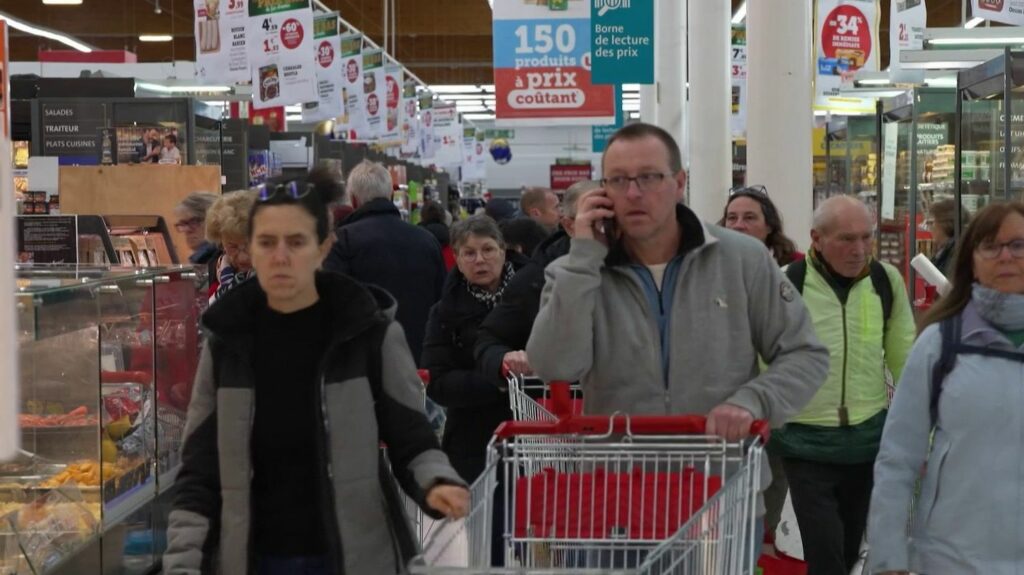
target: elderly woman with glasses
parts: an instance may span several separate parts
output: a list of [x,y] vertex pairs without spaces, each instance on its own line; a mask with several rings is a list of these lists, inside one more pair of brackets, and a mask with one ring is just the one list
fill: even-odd
[[886,423],[876,464],[868,528],[869,568],[871,574],[940,573],[1024,573],[1024,500],[1020,486],[1024,485],[1024,450],[1020,449],[1024,431],[1024,261],[1024,203],[996,203],[982,209],[967,228],[953,259],[951,291],[930,310],[901,376]]
[[507,250],[497,223],[488,216],[477,215],[457,223],[451,227],[451,240],[456,258],[456,266],[449,275],[441,299],[430,311],[421,364],[431,373],[427,393],[430,398],[447,409],[447,420],[441,446],[463,479],[471,483],[481,474],[485,466],[487,445],[496,427],[502,422],[512,418],[507,395],[501,391],[501,383],[492,375],[485,375],[478,370],[474,360],[474,349],[479,328],[484,319],[500,300],[512,277],[528,260],[513,250]]
[[766,245],[779,265],[784,267],[795,261],[804,259],[804,255],[797,250],[794,242],[783,233],[782,218],[774,204],[768,196],[766,188],[762,185],[732,189],[723,216],[718,225],[755,237]]
[[208,210],[218,199],[220,195],[207,192],[195,192],[190,194],[174,208],[175,221],[174,226],[177,232],[183,234],[187,246],[191,253],[189,257],[190,263],[199,265],[208,264],[216,259],[219,254],[219,250],[215,244],[207,240],[205,233],[205,224]]

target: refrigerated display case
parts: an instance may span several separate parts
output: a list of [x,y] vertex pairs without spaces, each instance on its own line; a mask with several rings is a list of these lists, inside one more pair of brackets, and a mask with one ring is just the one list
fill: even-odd
[[16,460],[0,465],[0,573],[78,573],[145,573],[153,569],[167,541],[157,503],[171,487],[180,461],[185,418],[200,347],[198,320],[204,300],[197,288],[198,277],[191,267],[137,269],[98,267],[55,266],[17,268],[16,302],[18,318],[22,452]]
[[828,186],[819,189],[814,198],[815,207],[824,200],[835,195],[856,195],[871,205],[875,204],[878,152],[878,137],[877,118],[873,115],[835,116],[829,120],[827,129],[826,148],[828,179]]
[[[1024,52],[1007,50],[1001,56],[958,74],[957,116],[959,120],[957,133],[959,148],[956,160],[955,181],[960,194],[959,208],[972,214],[992,201],[1024,199],[1024,100],[1024,79]],[[963,219],[957,215],[958,224]]]
[[879,102],[880,127],[879,140],[882,157],[877,192],[880,199],[878,206],[878,258],[899,268],[902,273],[912,300],[921,308],[927,307],[935,296],[918,278],[909,263],[920,252],[930,258],[934,255],[931,232],[925,224],[932,205],[937,201],[955,198],[954,173],[955,163],[956,89],[920,87]]

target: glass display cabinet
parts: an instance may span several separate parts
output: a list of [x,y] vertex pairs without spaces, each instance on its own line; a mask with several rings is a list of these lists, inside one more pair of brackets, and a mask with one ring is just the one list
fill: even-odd
[[959,205],[964,216],[957,219],[962,224],[973,213],[993,201],[1024,199],[1024,100],[1024,82],[1024,52],[1007,50],[1001,56],[958,74],[957,116],[959,120],[957,133],[959,149],[956,159],[955,181],[960,194]]
[[136,269],[99,267],[42,266],[18,268],[16,300],[18,319],[22,453],[17,459],[0,465],[0,573],[145,573],[151,570],[166,544],[155,503],[172,485],[180,459],[185,418],[200,347],[198,320],[204,300],[198,289],[199,278],[190,267]]
[[815,207],[829,197],[842,194],[857,195],[874,206],[876,191],[878,135],[877,120],[874,115],[856,115],[854,116],[836,116],[829,120],[827,129],[826,146],[828,185],[822,188],[815,194],[814,203]]
[[912,301],[925,308],[934,299],[934,292],[927,288],[910,266],[911,259],[921,252],[931,258],[935,252],[929,215],[935,202],[954,199],[956,89],[920,87],[879,102],[880,130],[879,139],[882,156],[878,186],[878,238],[877,253],[879,258],[897,267],[902,272]]

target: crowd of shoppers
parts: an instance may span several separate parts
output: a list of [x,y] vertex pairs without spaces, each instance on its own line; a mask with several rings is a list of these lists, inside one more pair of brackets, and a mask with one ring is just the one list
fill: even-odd
[[[768,420],[773,428],[757,511],[759,530],[775,531],[788,492],[799,524],[809,575],[846,574],[860,558],[865,534],[870,544],[869,573],[1014,573],[1024,567],[1017,487],[1024,479],[1016,442],[1024,423],[1017,408],[1024,351],[1024,204],[1004,203],[987,206],[971,220],[964,213],[962,241],[955,242],[955,206],[936,202],[929,221],[938,262],[951,273],[952,289],[925,317],[919,337],[901,271],[872,257],[875,217],[860,199],[840,195],[816,208],[806,256],[784,232],[781,214],[762,185],[732,190],[718,226],[703,223],[683,202],[687,183],[680,149],[670,134],[648,124],[630,124],[610,138],[602,159],[603,179],[577,183],[560,198],[547,188],[524,189],[518,204],[492,199],[482,213],[454,223],[440,203],[425,202],[418,226],[406,223],[392,201],[388,170],[368,161],[353,168],[346,184],[353,212],[333,226],[326,207],[340,196],[341,186],[315,174],[213,199],[199,194],[179,206],[177,228],[187,236],[197,264],[217,259],[223,269],[252,268],[252,281],[234,275],[202,321],[209,335],[189,411],[186,446],[165,566],[169,573],[193,573],[214,560],[238,573],[394,573],[407,558],[409,532],[386,467],[379,467],[377,441],[385,441],[393,473],[407,494],[433,516],[466,514],[469,485],[485,470],[487,445],[499,423],[511,418],[505,379],[508,372],[581,383],[586,414],[707,414],[707,432],[735,442],[746,437],[754,420]],[[448,411],[440,445],[429,429],[431,400]],[[416,375],[417,364],[430,374],[425,393]],[[282,411],[318,417],[277,419]],[[993,420],[1010,433],[992,434]]]

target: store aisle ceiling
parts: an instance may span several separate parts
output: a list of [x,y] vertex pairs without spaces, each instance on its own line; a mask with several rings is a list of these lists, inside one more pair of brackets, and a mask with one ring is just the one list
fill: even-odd
[[[46,6],[39,0],[1,0],[0,9],[19,19],[64,33],[103,49],[128,50],[136,53],[140,62],[163,62],[194,59],[194,37],[192,15],[193,0],[84,0],[81,6]],[[395,0],[397,16],[397,58],[425,81],[432,84],[492,84],[491,11],[486,0]],[[323,0],[327,6],[340,12],[345,19],[383,45],[383,0]],[[38,50],[65,49],[63,45],[45,39],[14,32],[10,44],[13,61],[36,60]],[[961,19],[961,0],[927,0],[930,27],[958,26]],[[888,30],[889,0],[882,0],[880,30],[883,68],[888,63]],[[164,43],[145,43],[138,40],[139,34],[170,34],[174,40]],[[731,0],[734,11],[743,1]]]

